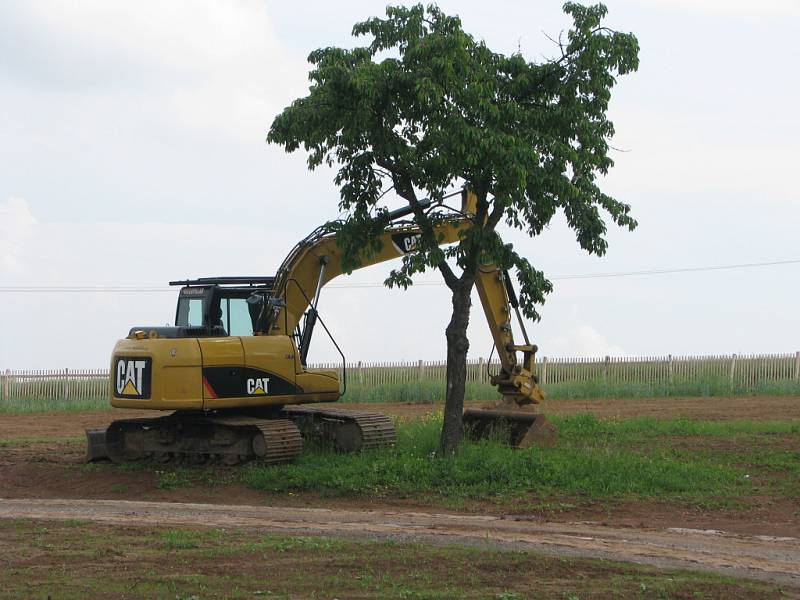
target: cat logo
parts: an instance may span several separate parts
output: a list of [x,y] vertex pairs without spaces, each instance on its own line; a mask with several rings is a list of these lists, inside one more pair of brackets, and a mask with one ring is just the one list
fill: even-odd
[[149,376],[150,358],[119,358],[116,364],[116,379],[115,383],[117,397],[149,398]]
[[401,253],[406,254],[414,251],[418,249],[422,236],[418,233],[399,233],[391,236],[392,241],[396,249]]
[[268,395],[268,386],[269,378],[251,378],[247,380],[247,395]]

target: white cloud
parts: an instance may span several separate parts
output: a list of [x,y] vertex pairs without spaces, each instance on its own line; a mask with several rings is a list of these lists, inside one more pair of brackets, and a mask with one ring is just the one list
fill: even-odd
[[17,272],[22,270],[24,265],[23,252],[23,245],[30,237],[37,222],[30,210],[28,204],[24,199],[11,197],[0,203],[0,271],[9,272]]
[[219,0],[124,3],[99,0],[50,0],[0,8],[0,37],[13,37],[0,45],[9,58],[0,70],[24,86],[44,87],[78,104],[71,107],[76,116],[91,114],[93,120],[125,120],[146,108],[152,120],[180,124],[187,128],[262,140],[273,115],[306,89],[306,62],[284,50],[273,28],[266,4],[252,0],[229,2]]
[[539,343],[541,348],[546,348],[546,352],[541,353],[553,357],[587,357],[620,356],[626,354],[622,347],[612,344],[593,327],[586,325],[571,328],[563,335],[545,339]]

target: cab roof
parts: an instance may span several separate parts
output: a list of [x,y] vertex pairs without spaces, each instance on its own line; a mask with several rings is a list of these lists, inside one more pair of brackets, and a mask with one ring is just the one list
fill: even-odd
[[271,289],[275,285],[276,276],[261,276],[257,277],[241,276],[229,276],[227,277],[204,277],[204,278],[170,281],[168,285],[175,286],[199,286],[222,285],[247,286]]

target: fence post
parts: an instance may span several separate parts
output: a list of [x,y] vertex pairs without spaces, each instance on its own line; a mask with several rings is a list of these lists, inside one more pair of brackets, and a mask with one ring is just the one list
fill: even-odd
[[603,375],[605,384],[608,380],[609,371],[610,357],[611,356],[607,355],[605,357]]
[[359,384],[363,385],[363,378],[362,361],[358,361],[357,370],[358,376],[358,380]]
[[795,362],[794,379],[799,380],[800,380],[800,351],[797,351],[795,357]]
[[544,386],[547,382],[547,363],[548,361],[547,356],[543,356],[541,366],[541,382]]
[[669,383],[672,383],[674,379],[674,375],[673,358],[672,354],[668,354],[668,377]]
[[732,389],[734,384],[735,366],[736,368],[737,355],[733,353],[732,357],[730,369],[730,376],[729,374],[730,384],[730,385]]
[[3,400],[8,401],[9,397],[9,384],[11,375],[11,371],[7,368],[3,377],[3,387],[2,385],[3,393]]
[[65,379],[64,395],[67,400],[70,398],[70,390],[69,373],[69,369],[67,368],[66,367],[64,371]]

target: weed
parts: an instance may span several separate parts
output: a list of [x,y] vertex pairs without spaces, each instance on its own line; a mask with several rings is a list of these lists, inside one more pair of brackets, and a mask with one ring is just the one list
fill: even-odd
[[81,527],[89,525],[91,521],[79,519],[69,519],[62,521],[63,524],[70,527]]
[[333,550],[337,545],[335,540],[331,539],[316,537],[290,537],[275,542],[272,548],[280,552],[285,552],[297,549],[312,550],[319,550],[326,551]]
[[161,541],[164,548],[168,550],[185,550],[198,548],[200,540],[205,536],[200,532],[189,530],[169,530],[161,532]]
[[187,473],[182,470],[177,471],[156,471],[157,478],[156,485],[157,489],[169,490],[190,487],[192,483]]

